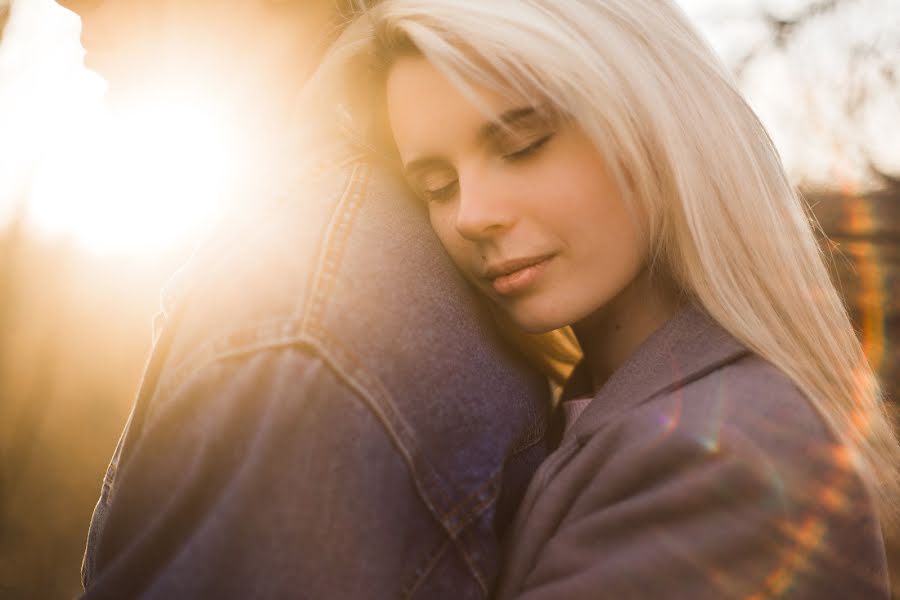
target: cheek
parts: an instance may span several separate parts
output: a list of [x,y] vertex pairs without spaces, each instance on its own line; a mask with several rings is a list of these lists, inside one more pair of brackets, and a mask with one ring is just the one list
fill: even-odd
[[457,266],[469,277],[471,268],[470,263],[471,259],[467,257],[467,243],[459,234],[455,226],[454,217],[451,210],[429,209],[429,217],[432,228],[445,250]]
[[617,272],[638,270],[644,261],[645,255],[644,245],[637,224],[628,208],[620,197],[606,189],[594,189],[594,195],[582,199],[586,205],[581,218],[574,225],[580,228],[580,238],[588,242],[583,249],[591,254],[596,263],[603,264]]
[[565,191],[568,201],[561,198],[559,205],[565,207],[558,215],[567,222],[568,242],[576,262],[586,271],[582,274],[604,290],[604,294],[613,293],[625,286],[640,272],[646,260],[646,247],[639,226],[618,190],[604,171],[603,165],[597,159],[579,164],[579,168],[571,170],[566,178]]
[[647,255],[638,229],[626,207],[620,203],[618,206],[609,206],[603,215],[604,219],[597,222],[592,242],[585,248],[584,259],[586,278],[593,283],[590,294],[595,304],[599,306],[611,301],[631,285],[645,267]]

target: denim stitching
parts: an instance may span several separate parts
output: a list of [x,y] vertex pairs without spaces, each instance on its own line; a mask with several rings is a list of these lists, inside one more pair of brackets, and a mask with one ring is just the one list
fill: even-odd
[[543,439],[547,432],[547,417],[540,416],[533,420],[533,424],[520,438],[510,451],[508,456],[515,456],[530,448]]
[[[219,355],[239,349],[246,343],[242,341],[234,342],[233,337],[250,337],[249,332],[257,338],[275,337],[274,344],[281,345],[278,339],[303,328],[296,323],[301,321],[306,306],[306,302],[299,302],[295,315],[296,321],[279,318],[248,328],[227,331],[215,338],[209,339],[195,348],[177,364],[167,369],[169,374],[164,383],[166,390],[180,387],[184,380],[192,375],[195,370],[218,359]],[[312,302],[311,298],[317,287],[317,281],[323,269],[324,256],[328,253],[330,241],[328,236],[332,228],[328,229],[316,247],[318,254],[315,261],[316,267],[312,269],[305,287],[308,302]],[[352,197],[360,184],[364,184],[364,178],[359,176],[361,165],[356,165],[351,170],[331,213],[337,212],[347,201],[348,197]],[[351,157],[339,165],[348,166],[354,162]],[[177,279],[177,273],[172,279]]]
[[[452,536],[458,534],[458,529],[451,527],[444,517],[448,512],[444,508],[435,506],[432,500],[434,489],[422,489],[427,484],[431,484],[443,493],[444,506],[448,504],[447,486],[429,465],[425,464],[420,455],[409,451],[409,442],[415,439],[409,432],[410,427],[395,409],[389,417],[382,407],[393,409],[394,405],[380,380],[367,372],[357,360],[323,329],[318,331],[310,330],[285,336],[277,339],[268,336],[240,345],[223,345],[220,351],[212,354],[204,353],[202,362],[197,360],[178,369],[184,376],[172,378],[171,383],[160,386],[153,407],[157,410],[166,404],[167,399],[177,394],[178,388],[199,372],[222,361],[264,351],[294,346],[308,348],[323,359],[333,371],[360,396],[387,429],[410,469],[422,496],[430,510]],[[152,418],[149,410],[145,418]],[[423,467],[427,467],[428,473],[423,473]],[[284,326],[285,330],[297,328]],[[259,332],[256,327],[250,332]],[[339,353],[332,352],[339,348]],[[425,475],[421,479],[417,475]]]
[[[466,507],[470,514],[460,528],[458,538],[463,550],[463,556],[485,593],[487,592],[486,572],[487,568],[482,559],[487,556],[488,552],[483,543],[475,533],[470,531],[469,527],[483,516],[486,510],[496,503],[501,488],[500,481],[503,471],[502,465],[491,477],[474,492],[469,497],[475,496],[479,501],[472,506]],[[491,488],[488,494],[481,493],[486,488]]]
[[[441,516],[448,510],[442,507],[448,505],[452,497],[450,486],[446,484],[434,468],[422,457],[421,453],[410,451],[417,448],[416,440],[412,428],[396,408],[391,396],[380,379],[370,373],[355,356],[355,355],[323,328],[309,333],[321,340],[328,349],[323,351],[329,354],[336,353],[332,358],[335,369],[348,381],[354,384],[391,435],[395,443],[404,455],[415,479],[422,495],[427,498],[426,503],[439,521],[450,531]],[[433,489],[421,489],[426,483],[441,492],[441,507],[436,507],[431,500]],[[341,367],[346,366],[353,369],[353,375]],[[425,481],[419,481],[418,475],[424,476]],[[379,393],[373,394],[374,389]]]
[[[448,511],[443,518],[448,520],[452,524],[459,524],[453,527],[453,535],[457,535],[467,527],[470,523],[479,518],[484,509],[495,501],[499,493],[500,487],[498,482],[502,476],[503,467],[501,466],[483,483]],[[469,513],[459,518],[456,513]],[[471,502],[471,506],[467,505]]]
[[[379,379],[367,371],[353,355],[323,329],[309,328],[306,332],[296,333],[299,323],[270,323],[268,327],[256,327],[219,338],[216,352],[204,352],[194,361],[182,364],[176,376],[160,386],[155,395],[157,399],[147,410],[144,419],[151,419],[153,413],[166,405],[168,399],[175,396],[179,388],[200,372],[222,361],[278,348],[295,347],[307,348],[322,359],[336,375],[351,387],[384,426],[407,465],[418,490],[421,499],[459,549],[476,580],[486,593],[487,587],[482,570],[473,560],[467,548],[471,543],[460,540],[460,534],[468,525],[479,517],[480,512],[460,518],[456,515],[464,510],[482,511],[496,499],[496,495],[486,498],[479,492],[492,484],[496,485],[496,475],[482,485],[461,503],[452,504],[449,486],[419,452],[413,451],[417,447],[410,427],[395,408],[389,394]],[[473,506],[464,506],[474,495],[479,500]],[[237,344],[240,333],[244,333],[243,343]],[[280,329],[280,335],[273,336],[273,329]]]
[[[327,334],[321,324],[336,277],[344,247],[352,231],[353,220],[364,200],[369,173],[367,165],[357,163],[351,174],[345,190],[334,211],[336,217],[320,245],[323,250],[311,281],[309,303],[301,322],[278,320],[242,330],[234,330],[204,344],[179,365],[169,369],[170,376],[160,383],[160,388],[155,395],[162,398],[170,397],[186,380],[200,370],[223,359],[269,348],[309,342],[308,334],[340,349],[344,360],[333,360],[333,368],[342,373],[341,362],[349,362],[355,366],[354,370],[362,381],[360,390],[394,438],[396,445],[401,446],[413,473],[421,484],[430,486],[427,495],[422,488],[422,495],[429,497],[428,506],[454,537],[460,529],[442,517],[452,510],[450,488],[439,476],[431,465],[425,464],[419,452],[411,452],[417,445],[411,428],[395,408],[389,394],[380,381],[367,372],[358,359],[337,340]],[[379,389],[378,398],[368,396],[365,383]],[[144,417],[150,419],[151,411],[163,406],[166,402],[154,402]],[[432,502],[435,490],[440,493],[440,508]],[[387,407],[388,412],[376,407]]]
[[340,264],[347,241],[352,231],[352,224],[364,200],[368,181],[368,168],[364,163],[359,163],[353,167],[348,186],[335,207],[330,224],[321,244],[322,251],[310,285],[309,305],[304,312],[300,330],[305,330],[314,324],[321,324],[331,293],[336,282]]
[[[278,340],[270,339],[253,344],[226,348],[202,363],[193,365],[192,376],[223,361],[259,352],[290,347],[298,347],[307,349],[317,356],[342,380],[347,384],[375,415],[385,428],[409,468],[421,499],[442,526],[449,538],[459,549],[474,577],[486,595],[487,587],[481,568],[473,562],[479,556],[471,556],[467,546],[472,545],[460,539],[460,532],[479,515],[466,519],[462,526],[456,527],[447,519],[447,515],[460,511],[460,506],[455,507],[444,513],[433,503],[433,492],[435,488],[445,493],[443,502],[447,505],[446,485],[440,478],[438,473],[426,463],[420,453],[411,453],[403,442],[403,438],[412,439],[410,435],[400,436],[394,425],[398,424],[410,429],[395,410],[393,415],[399,423],[392,422],[381,408],[384,404],[393,407],[388,394],[379,380],[361,368],[355,369],[356,377],[342,368],[340,358],[333,355],[325,346],[336,343],[322,330],[320,336],[305,334],[295,335]],[[168,385],[160,388],[158,393],[163,399],[177,395],[178,388],[189,381],[190,377],[181,378],[179,386]],[[482,511],[495,501],[496,496],[480,500],[474,510]],[[380,403],[369,393],[372,388],[367,386],[374,386],[382,392],[378,395],[384,400]],[[496,480],[496,476],[481,486],[470,497]],[[166,400],[152,403],[155,409],[166,405]],[[152,418],[149,409],[144,419]],[[429,482],[435,487],[428,487]]]
[[231,330],[202,344],[176,365],[168,369],[169,376],[159,383],[160,387],[156,395],[166,397],[197,371],[221,359],[271,347],[290,345],[294,339],[302,339],[304,331],[310,331],[308,325],[319,321],[327,306],[327,299],[336,278],[344,243],[351,233],[353,218],[364,200],[368,171],[365,164],[357,164],[353,167],[343,191],[332,212],[332,222],[318,246],[320,252],[308,284],[308,304],[300,304],[300,313],[292,320],[277,319],[250,327]]
[[113,496],[120,462],[126,439],[132,427],[132,423],[135,417],[136,406],[132,406],[122,432],[119,437],[112,457],[107,467],[101,488],[101,498],[98,500],[106,505],[110,504]]
[[[326,231],[321,240],[316,246],[317,253],[315,262],[316,266],[310,273],[304,288],[306,296],[306,301],[298,305],[295,317],[297,321],[302,322],[306,313],[310,312],[310,307],[314,300],[317,278],[323,262],[323,258],[328,249],[328,232]],[[357,168],[354,166],[346,177],[346,182],[343,187],[341,194],[332,210],[332,215],[343,203],[346,197],[353,190]],[[343,167],[349,166],[350,162],[345,165],[340,165]]]
[[428,553],[423,561],[421,566],[414,571],[411,582],[401,587],[401,597],[405,599],[412,598],[418,589],[431,573],[439,562],[450,546],[450,539],[444,539],[432,552]]
[[465,506],[453,506],[452,488],[419,451],[414,432],[396,407],[390,394],[379,379],[371,374],[352,353],[338,340],[331,337],[324,326],[324,313],[333,290],[344,251],[351,232],[353,220],[366,199],[365,193],[370,174],[365,165],[358,165],[354,170],[349,188],[335,209],[334,219],[323,241],[324,250],[302,325],[303,331],[323,341],[328,350],[320,350],[335,355],[331,362],[336,371],[357,388],[359,395],[383,424],[407,463],[422,500],[458,546],[478,583],[486,593],[487,587],[482,574],[458,539],[461,526],[446,517],[448,513],[460,512]]
[[[331,223],[319,245],[320,253],[309,282],[308,303],[293,320],[278,320],[249,328],[229,332],[201,346],[179,365],[168,370],[171,376],[158,383],[159,387],[153,395],[159,400],[167,398],[198,372],[223,360],[262,351],[293,346],[308,348],[319,357],[342,379],[349,385],[382,423],[407,464],[422,500],[460,550],[472,574],[486,595],[487,587],[482,569],[472,561],[480,559],[477,552],[471,557],[468,549],[474,539],[460,540],[466,527],[481,516],[484,510],[496,501],[498,490],[485,497],[483,490],[497,485],[497,473],[459,503],[452,503],[451,487],[417,449],[416,440],[411,428],[396,408],[391,396],[380,379],[371,374],[347,348],[328,334],[322,322],[335,284],[346,244],[352,233],[353,220],[366,198],[369,170],[365,164],[356,164],[343,193],[335,206]],[[526,438],[528,448],[542,438],[544,431],[539,421]],[[165,401],[151,402],[151,408],[166,405]],[[477,501],[473,505],[465,506],[474,497]],[[151,418],[149,409],[144,418]]]
[[[411,429],[401,414],[396,410],[392,399],[380,380],[372,375],[357,361],[353,361],[352,356],[338,341],[328,336],[324,329],[312,333],[323,342],[327,348],[319,348],[322,353],[329,355],[329,362],[340,376],[344,378],[357,392],[385,427],[408,466],[422,500],[458,547],[473,575],[486,595],[487,585],[479,567],[473,562],[459,535],[462,529],[447,520],[446,515],[453,510],[451,487],[442,478],[438,472],[417,449],[415,436],[410,433]],[[354,362],[356,367],[352,373],[342,367],[352,367]],[[435,491],[440,492],[440,498],[435,498]],[[439,500],[441,505],[436,507],[435,500]],[[332,351],[341,353],[333,356]]]
[[198,372],[222,360],[274,348],[289,346],[297,339],[294,333],[298,328],[295,322],[279,319],[242,329],[235,329],[207,342],[191,353],[189,357],[176,365],[168,368],[170,375],[157,383],[158,388],[154,396],[158,399],[147,407],[143,421],[149,419],[153,413],[166,403],[163,399],[174,395],[177,390]]
[[[354,383],[354,387],[378,417],[404,455],[428,507],[454,538],[462,528],[455,521],[449,521],[447,516],[459,511],[461,507],[452,505],[450,487],[439,475],[431,465],[426,463],[419,452],[412,451],[417,445],[411,428],[397,409],[382,382],[366,370],[355,356],[323,328],[309,326],[306,331],[298,332],[300,323],[275,321],[242,330],[235,330],[204,345],[203,350],[194,353],[195,358],[171,369],[173,375],[160,383],[155,395],[157,400],[148,407],[143,420],[152,419],[152,414],[164,406],[188,380],[202,370],[224,360],[280,347],[299,346],[312,346],[318,354],[329,358],[330,367],[345,379]],[[438,500],[440,505],[435,505],[434,500]]]
[[422,468],[417,468],[413,458],[422,456],[417,452],[410,452],[417,444],[411,428],[396,409],[392,399],[380,380],[369,373],[353,353],[338,340],[331,337],[325,329],[323,315],[331,297],[346,245],[352,231],[352,223],[367,198],[366,192],[372,171],[367,163],[358,163],[351,176],[351,183],[335,209],[332,223],[323,241],[324,252],[320,259],[308,306],[301,326],[302,330],[320,338],[336,349],[340,349],[344,360],[334,361],[337,369],[345,362],[354,365],[357,375],[379,390],[378,398],[370,397],[362,391],[393,437],[398,438],[395,442],[410,458],[409,463],[414,475],[426,475],[444,496],[442,504],[448,505],[449,488],[430,465],[422,464],[428,471],[422,474]]
[[[441,518],[441,510],[450,503],[452,498],[451,489],[417,449],[416,439],[412,429],[395,406],[389,393],[381,381],[366,370],[356,356],[337,340],[331,337],[324,326],[324,314],[335,285],[346,245],[352,232],[352,225],[361,207],[367,198],[366,192],[370,177],[370,167],[365,163],[358,163],[353,170],[350,185],[334,210],[332,221],[322,243],[323,252],[312,285],[309,302],[301,326],[301,330],[321,339],[331,348],[342,355],[343,361],[336,357],[332,367],[349,381],[361,380],[357,391],[383,424],[408,464],[422,500],[454,539],[457,535],[446,519]],[[435,507],[433,497],[436,490],[441,494],[441,507]],[[345,365],[355,367],[352,374],[341,367]],[[371,394],[370,390],[378,390],[379,394]]]

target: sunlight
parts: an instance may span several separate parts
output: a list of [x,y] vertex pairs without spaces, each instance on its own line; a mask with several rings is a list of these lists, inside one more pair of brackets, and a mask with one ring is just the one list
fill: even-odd
[[80,245],[93,252],[154,253],[194,235],[213,223],[224,206],[234,171],[235,140],[226,123],[216,119],[212,103],[172,93],[146,99],[143,103],[115,116],[100,114],[92,131],[70,137],[67,152],[53,152],[33,181],[28,213],[38,232],[45,235],[71,237]]
[[[29,0],[15,3],[0,48],[0,182],[0,213],[5,219],[23,209],[27,224],[34,234],[51,239],[67,239],[92,252],[106,254],[151,255],[196,239],[222,214],[240,171],[238,125],[223,115],[216,97],[171,87],[109,112],[104,101],[105,82],[83,65],[79,18],[50,0]],[[202,90],[201,82],[194,81],[191,89]]]

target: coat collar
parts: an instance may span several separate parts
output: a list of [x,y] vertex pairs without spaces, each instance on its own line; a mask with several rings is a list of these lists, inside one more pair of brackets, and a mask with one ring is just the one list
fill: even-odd
[[[749,353],[747,349],[699,308],[689,307],[680,311],[649,337],[627,361],[608,380],[565,436],[561,445],[543,463],[533,478],[521,503],[505,546],[506,559],[496,597],[501,598],[511,597],[524,580],[542,543],[536,542],[548,534],[544,517],[531,520],[538,502],[560,471],[585,444],[590,437],[618,416],[660,393],[675,389]],[[591,395],[590,377],[583,363],[575,371],[564,389],[562,400]],[[545,507],[557,508],[555,497],[551,494]],[[555,417],[558,425],[561,410],[558,406]]]
[[[746,347],[725,330],[701,309],[691,305],[681,310],[646,340],[638,349],[606,382],[567,435],[588,436],[595,432],[612,418],[658,394],[675,389],[749,353]],[[581,362],[566,385],[562,400],[590,394],[590,378],[585,365]]]

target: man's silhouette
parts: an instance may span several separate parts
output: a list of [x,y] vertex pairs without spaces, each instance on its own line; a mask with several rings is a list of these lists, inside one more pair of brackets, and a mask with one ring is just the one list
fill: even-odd
[[[259,188],[275,192],[247,199],[240,217],[227,219],[167,289],[154,347],[131,416],[110,465],[92,521],[83,568],[86,598],[483,598],[491,591],[498,568],[498,543],[536,466],[545,456],[544,435],[549,392],[544,378],[524,365],[496,334],[492,320],[451,264],[430,230],[424,210],[385,169],[354,157],[335,139],[332,147],[316,147],[315,163]],[[223,91],[242,81],[255,86],[252,105],[236,91],[235,109],[260,111],[254,143],[262,154],[290,104],[290,86],[299,86],[339,26],[341,10],[327,0],[272,3],[262,1],[110,0],[64,3],[83,15],[87,63],[110,79],[112,94],[124,102],[179,70],[184,82],[204,74]]]

